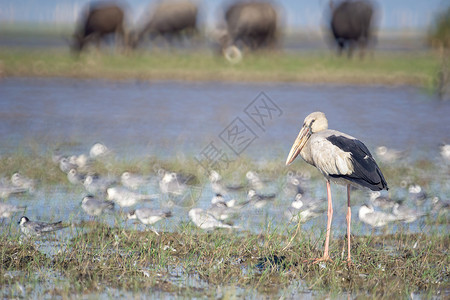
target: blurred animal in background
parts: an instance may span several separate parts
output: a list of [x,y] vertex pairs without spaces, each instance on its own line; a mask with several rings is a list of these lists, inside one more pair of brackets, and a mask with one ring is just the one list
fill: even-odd
[[338,52],[339,56],[346,47],[348,50],[348,57],[351,57],[354,49],[357,45],[360,49],[360,54],[363,58],[365,50],[373,39],[372,32],[374,11],[374,7],[371,2],[364,0],[357,0],[355,1],[342,1],[336,4],[330,1],[331,14],[330,27],[333,37],[338,47]]
[[115,42],[118,43],[118,37],[120,37],[124,46],[127,44],[127,35],[124,26],[124,10],[117,3],[104,1],[106,2],[94,2],[90,4],[83,14],[73,37],[73,41],[71,47],[72,51],[76,54],[78,54],[85,49],[86,45],[92,42],[96,44],[98,49],[101,41],[105,39],[107,35],[115,34]]
[[263,48],[276,48],[278,35],[277,33],[278,15],[274,6],[268,2],[239,2],[232,3],[225,11],[225,17],[226,29],[217,33],[217,38],[221,48],[222,52],[229,60],[236,59],[240,60],[243,57],[239,51],[244,48],[255,50]]
[[450,6],[447,0],[447,9],[441,9],[435,17],[428,31],[428,44],[437,51],[437,53],[440,59],[440,65],[437,78],[436,86],[438,95],[441,100],[450,100],[450,26]]
[[150,37],[150,41],[158,37],[163,37],[168,43],[172,43],[174,39],[181,40],[183,36],[191,38],[198,31],[197,26],[197,20],[198,8],[195,3],[187,1],[164,1],[159,4],[156,7],[150,15],[145,17],[147,21],[143,27],[143,28],[131,34],[130,43],[130,47],[135,48],[143,41],[145,37]]

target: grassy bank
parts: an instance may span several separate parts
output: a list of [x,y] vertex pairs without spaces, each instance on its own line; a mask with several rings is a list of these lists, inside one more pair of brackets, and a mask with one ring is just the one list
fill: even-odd
[[358,57],[350,60],[345,57],[337,57],[328,52],[284,53],[265,53],[246,55],[240,64],[230,65],[223,58],[208,52],[190,52],[186,53],[165,50],[145,51],[124,55],[92,52],[82,55],[79,59],[73,58],[67,50],[10,49],[6,48],[0,50],[0,72],[3,77],[16,76],[91,78],[155,80],[213,80],[236,81],[262,81],[351,84],[413,85],[432,89],[439,66],[439,59],[431,53],[378,53],[361,61]]
[[[159,236],[150,231],[138,231],[132,224],[124,222],[124,212],[117,210],[114,214],[114,226],[106,225],[103,218],[88,222],[69,218],[63,220],[72,224],[61,232],[64,240],[52,234],[38,240],[19,238],[18,227],[14,219],[3,219],[0,237],[0,284],[4,298],[41,298],[43,294],[66,298],[97,295],[121,296],[125,293],[180,295],[185,297],[238,298],[248,295],[254,298],[261,296],[287,298],[312,295],[335,298],[345,293],[350,297],[386,299],[411,297],[413,293],[426,298],[437,296],[447,297],[450,289],[448,248],[450,244],[450,237],[441,226],[449,223],[446,213],[430,216],[420,233],[411,233],[406,226],[394,233],[379,235],[354,235],[351,250],[354,264],[349,267],[346,262],[345,236],[336,236],[331,239],[330,249],[333,263],[311,264],[312,259],[322,256],[324,238],[296,224],[273,225],[271,220],[258,234],[245,229],[204,232],[185,220],[176,224],[175,230],[170,232],[162,230]],[[16,171],[37,180],[37,190],[61,188],[70,189],[67,178],[52,161],[51,154],[42,154],[32,147],[18,149],[12,154],[3,154],[0,160],[0,177],[8,177]],[[126,170],[156,177],[159,168],[194,174],[198,181],[196,185],[206,188],[208,180],[193,158],[162,160],[154,156],[135,160],[110,159],[94,161],[91,172],[118,176]],[[441,169],[431,161],[418,161],[413,164],[380,165],[392,188],[400,185],[401,180],[408,178],[428,189],[431,186],[444,186],[447,177],[435,175]],[[276,181],[295,170],[287,168],[276,159],[261,166],[250,159],[242,157],[221,174],[227,179],[234,176],[245,182],[245,171],[253,169]],[[35,195],[23,196],[21,203],[28,205],[31,213]],[[323,180],[319,172],[311,172],[311,181]],[[313,170],[303,165],[300,169]],[[47,253],[49,248],[53,249],[52,254]]]
[[[161,233],[160,237],[150,232],[140,232],[124,228],[112,228],[96,223],[82,225],[76,230],[80,233],[52,257],[41,254],[32,241],[19,242],[13,239],[2,239],[0,243],[0,257],[2,265],[0,272],[0,285],[9,289],[16,285],[30,282],[28,278],[40,273],[38,282],[51,280],[52,274],[59,274],[58,279],[71,282],[64,288],[57,284],[49,293],[65,297],[75,294],[101,293],[109,288],[131,291],[153,291],[194,296],[218,297],[216,286],[238,287],[242,289],[255,289],[263,295],[277,295],[294,282],[301,282],[301,292],[326,290],[328,295],[336,296],[344,292],[377,298],[406,298],[416,291],[426,297],[448,291],[448,266],[450,262],[447,252],[450,241],[448,235],[398,234],[380,237],[354,237],[354,264],[348,267],[345,260],[335,253],[335,262],[324,264],[312,264],[311,259],[321,256],[321,242],[311,238],[304,232],[291,241],[291,234],[266,234],[256,235],[248,233],[235,234],[227,231],[201,232],[189,225],[184,225],[178,233]],[[339,239],[332,242],[331,249],[345,248],[345,239]],[[81,233],[83,228],[89,229],[89,233]],[[175,284],[180,281],[192,284]]]

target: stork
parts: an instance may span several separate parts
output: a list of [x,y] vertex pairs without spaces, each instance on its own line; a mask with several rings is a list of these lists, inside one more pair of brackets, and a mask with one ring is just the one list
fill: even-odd
[[348,253],[347,263],[351,264],[351,257],[350,250],[351,246],[350,233],[351,216],[350,199],[350,186],[368,188],[373,191],[377,191],[385,189],[388,190],[388,186],[382,173],[370,152],[362,142],[352,136],[333,130],[328,129],[328,122],[324,112],[313,112],[305,118],[303,125],[291,149],[286,161],[286,165],[291,164],[299,154],[309,164],[316,167],[326,178],[328,206],[327,216],[328,218],[324,252],[323,257],[315,260],[315,262],[324,261],[331,261],[329,254],[329,243],[331,228],[332,217],[333,213],[330,181],[339,184],[347,186],[347,231]]

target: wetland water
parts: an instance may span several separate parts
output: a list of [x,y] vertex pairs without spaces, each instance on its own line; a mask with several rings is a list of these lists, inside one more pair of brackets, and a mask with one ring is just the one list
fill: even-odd
[[[65,142],[76,142],[84,150],[97,141],[101,141],[122,155],[130,156],[151,155],[173,155],[177,153],[197,153],[202,150],[203,144],[215,138],[237,117],[248,123],[258,137],[246,150],[245,154],[254,154],[270,159],[274,154],[285,153],[291,145],[306,115],[313,111],[319,110],[326,113],[330,127],[350,134],[363,140],[371,150],[380,145],[411,151],[415,155],[437,155],[440,143],[448,141],[450,129],[450,103],[437,101],[435,97],[412,87],[384,87],[312,85],[261,83],[254,84],[242,83],[143,82],[135,81],[112,82],[99,80],[49,79],[19,79],[10,78],[0,81],[0,112],[1,116],[0,127],[1,144],[3,151],[14,149],[24,141],[34,140],[48,143]],[[244,115],[244,110],[260,93],[264,92],[282,110],[282,115],[276,118],[263,131]]]
[[[153,82],[127,81],[114,82],[99,80],[9,78],[0,80],[0,155],[6,156],[31,145],[44,153],[50,152],[59,144],[67,155],[87,152],[91,145],[100,141],[113,150],[116,156],[128,159],[152,156],[167,160],[173,157],[196,156],[212,141],[231,156],[235,155],[218,136],[237,117],[252,129],[256,138],[242,153],[262,165],[268,162],[283,164],[288,151],[302,124],[304,117],[311,112],[319,110],[327,114],[330,128],[340,130],[363,140],[372,152],[380,145],[409,151],[404,163],[411,164],[424,159],[440,164],[439,145],[443,142],[450,143],[450,102],[439,102],[434,96],[412,87],[401,87],[310,85],[279,83]],[[38,187],[35,193],[24,196],[13,196],[8,199],[10,203],[27,205],[27,214],[30,218],[45,220],[70,220],[75,223],[88,218],[78,206],[85,192],[82,187],[68,188],[62,186],[53,188]],[[288,222],[283,213],[291,202],[280,194],[273,204],[258,210],[245,210],[234,223],[242,228],[258,233],[266,229],[269,223],[283,228]],[[244,110],[263,91],[279,109],[262,129],[251,120]],[[448,168],[444,166],[425,175],[430,181],[428,193],[446,199],[450,196]],[[335,213],[333,228],[335,235],[343,235],[345,231],[344,188],[334,187]],[[174,205],[172,218],[155,226],[161,230],[176,231],[180,223],[189,221],[186,207]],[[208,184],[200,186],[201,191],[196,206],[207,208],[213,193]],[[326,225],[326,214],[303,225],[303,229],[315,231],[319,235]],[[313,181],[309,186],[311,197],[326,197],[324,181]],[[354,234],[370,234],[371,228],[362,225],[355,216]],[[354,200],[353,215],[357,216],[357,208],[368,199],[366,194],[358,193]],[[425,225],[421,220],[409,225],[410,232],[422,232]],[[18,235],[18,227],[3,220],[2,231],[8,230]],[[406,198],[405,190],[391,185],[394,196]],[[278,192],[280,178],[273,178],[273,183],[268,185],[268,190]],[[157,180],[146,188],[142,192],[158,193]],[[67,230],[55,235],[61,239],[67,238]],[[106,221],[113,225],[117,220],[111,215]],[[52,255],[53,250],[45,246],[42,251]],[[151,205],[165,207],[163,200]],[[236,197],[245,200],[245,193]],[[5,178],[11,174],[0,174]]]
[[[168,82],[147,82],[131,81],[115,82],[98,80],[50,79],[10,79],[0,81],[0,130],[2,154],[15,151],[22,146],[37,145],[44,153],[53,151],[55,146],[63,143],[63,153],[76,154],[87,152],[91,145],[99,141],[107,145],[119,157],[127,159],[154,156],[164,159],[197,156],[211,141],[228,154],[230,160],[237,157],[218,135],[238,116],[254,133],[256,138],[241,154],[261,164],[277,161],[284,166],[284,159],[303,122],[304,117],[312,111],[320,110],[327,114],[330,128],[340,130],[363,140],[372,152],[380,145],[408,151],[407,164],[423,159],[439,162],[439,144],[450,140],[450,103],[440,101],[416,88],[408,87],[378,87],[313,85],[262,83],[257,84]],[[77,211],[82,189],[71,195],[64,189],[57,189],[29,200],[36,201],[36,209],[44,214],[55,214],[67,218]],[[282,111],[273,113],[272,120],[261,130],[244,112],[245,108],[258,96],[263,91]],[[321,180],[311,188],[316,197],[327,197]],[[201,199],[207,206],[213,193],[206,185]],[[283,209],[292,199],[278,199]],[[157,180],[148,192],[158,193]],[[338,214],[335,222],[345,221],[344,214]],[[38,209],[51,205],[55,211]],[[440,196],[445,190],[434,191]],[[178,218],[172,218],[170,223],[176,223]],[[338,193],[342,192],[341,188],[335,187]],[[268,188],[275,193],[276,187]],[[391,186],[394,194],[397,190]],[[186,219],[186,213],[180,219]]]

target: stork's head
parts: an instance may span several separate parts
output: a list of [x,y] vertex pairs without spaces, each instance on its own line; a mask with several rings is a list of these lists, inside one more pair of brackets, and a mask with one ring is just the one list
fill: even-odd
[[312,134],[324,130],[328,129],[328,122],[324,113],[322,112],[313,112],[305,118],[303,125],[291,149],[286,161],[286,165],[288,165],[297,157]]

